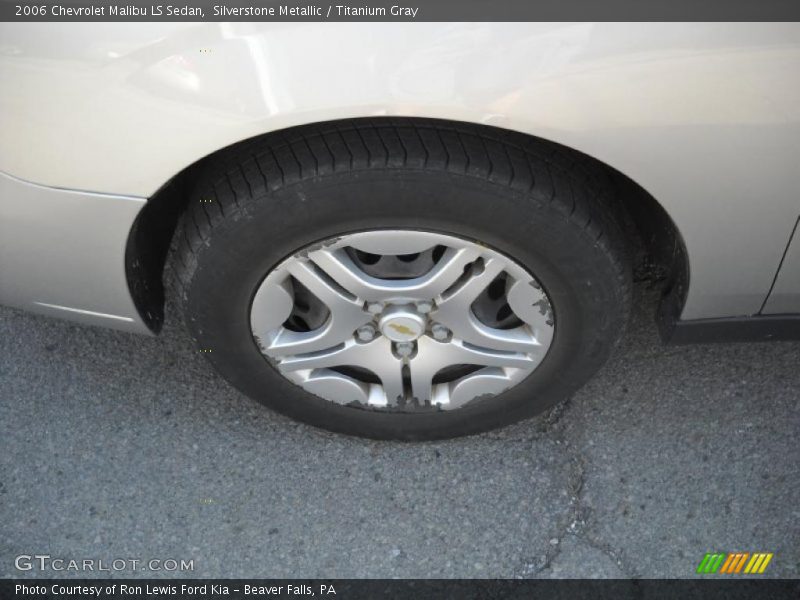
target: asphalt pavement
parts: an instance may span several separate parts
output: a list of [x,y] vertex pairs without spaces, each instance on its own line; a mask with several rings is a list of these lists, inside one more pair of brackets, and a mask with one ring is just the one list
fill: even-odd
[[[75,324],[0,308],[0,577],[111,576],[272,577],[691,577],[706,552],[772,552],[775,556],[763,576],[800,578],[800,343],[662,346],[652,321],[654,295],[641,288],[633,322],[611,361],[575,396],[544,416],[485,435],[434,443],[386,443],[334,435],[293,422],[262,407],[226,385],[174,324],[154,339]],[[46,554],[55,559],[127,561],[120,571],[94,572],[14,567],[18,557]],[[192,570],[168,572],[169,559],[191,561]]]

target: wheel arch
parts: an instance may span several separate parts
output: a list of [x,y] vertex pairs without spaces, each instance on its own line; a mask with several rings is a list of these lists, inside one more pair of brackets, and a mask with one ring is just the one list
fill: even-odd
[[138,311],[152,332],[159,332],[164,322],[165,307],[164,275],[172,239],[178,232],[180,217],[188,204],[190,187],[200,173],[210,165],[225,159],[225,155],[240,146],[283,135],[305,126],[357,121],[361,123],[378,122],[389,119],[394,123],[407,121],[455,124],[469,127],[513,132],[552,146],[554,151],[561,149],[574,153],[586,166],[607,179],[613,189],[611,210],[617,211],[625,228],[626,241],[631,249],[635,280],[653,282],[661,288],[663,294],[658,315],[663,332],[679,317],[688,290],[689,264],[685,243],[676,225],[665,209],[649,192],[630,177],[608,164],[577,149],[521,131],[474,123],[439,119],[391,117],[363,117],[312,123],[271,131],[225,146],[189,164],[163,184],[148,200],[131,227],[125,250],[125,271],[130,292]]

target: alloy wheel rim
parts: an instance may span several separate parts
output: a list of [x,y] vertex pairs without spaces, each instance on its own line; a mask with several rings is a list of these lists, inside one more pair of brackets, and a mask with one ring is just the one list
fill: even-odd
[[342,405],[391,411],[452,410],[500,393],[518,384],[540,365],[552,343],[555,324],[550,300],[539,282],[515,260],[480,243],[445,234],[413,230],[374,230],[338,236],[299,250],[270,271],[256,290],[250,312],[251,331],[263,355],[283,376],[318,397]]

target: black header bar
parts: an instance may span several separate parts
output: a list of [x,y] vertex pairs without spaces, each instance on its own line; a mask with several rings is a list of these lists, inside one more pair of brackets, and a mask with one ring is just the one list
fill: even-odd
[[127,0],[0,0],[0,21],[126,22],[141,21],[272,21],[281,22],[304,21],[427,22],[546,21],[800,21],[800,0],[396,0],[392,1],[360,0],[351,3],[334,0],[326,2],[278,0],[176,0],[172,2]]

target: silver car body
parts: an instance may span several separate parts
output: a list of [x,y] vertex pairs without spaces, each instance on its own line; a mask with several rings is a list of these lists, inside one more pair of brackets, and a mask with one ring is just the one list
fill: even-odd
[[0,33],[0,303],[129,331],[149,332],[131,296],[125,273],[125,245],[141,207],[179,172],[209,154],[243,139],[299,125],[352,117],[417,116],[487,124],[538,136],[580,150],[626,175],[654,197],[674,222],[688,254],[689,285],[680,317],[683,321],[745,316],[800,313],[800,233],[794,235],[800,211],[800,25],[773,23],[458,23],[334,23],[206,23],[90,24],[4,23]]

